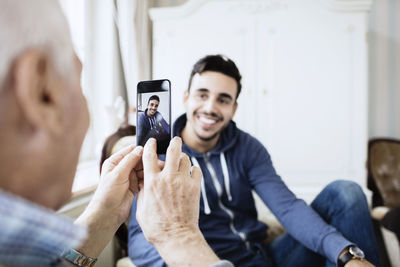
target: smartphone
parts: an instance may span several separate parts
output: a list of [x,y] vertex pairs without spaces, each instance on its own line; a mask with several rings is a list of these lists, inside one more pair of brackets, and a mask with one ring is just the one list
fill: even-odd
[[149,138],[155,138],[157,141],[157,154],[165,154],[172,137],[171,124],[171,82],[167,79],[163,79],[161,80],[156,80],[142,81],[137,84],[137,92],[136,111],[137,132],[136,139],[137,145],[144,146]]

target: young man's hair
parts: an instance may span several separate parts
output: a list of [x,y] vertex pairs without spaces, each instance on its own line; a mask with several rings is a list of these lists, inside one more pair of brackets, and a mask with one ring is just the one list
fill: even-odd
[[198,73],[200,74],[206,71],[212,71],[219,72],[233,78],[237,83],[237,91],[236,100],[241,92],[241,75],[237,67],[233,61],[227,57],[223,55],[208,55],[202,58],[195,63],[192,70],[189,80],[188,90],[190,90],[191,83],[194,75]]
[[160,100],[158,96],[157,95],[153,95],[149,98],[148,103],[149,104],[151,100],[158,100],[156,101],[160,102]]

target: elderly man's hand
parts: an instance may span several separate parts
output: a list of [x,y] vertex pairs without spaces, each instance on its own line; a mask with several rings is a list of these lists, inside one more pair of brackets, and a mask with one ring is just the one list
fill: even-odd
[[134,197],[138,192],[138,185],[140,180],[143,180],[143,169],[141,160],[143,148],[139,146],[137,147],[132,145],[121,150],[112,155],[103,163],[100,181],[92,201],[91,204],[95,208],[101,209],[105,213],[106,213],[109,220],[115,217],[116,223],[118,226],[127,220]]
[[208,266],[218,261],[218,258],[208,245],[205,240],[198,227],[201,175],[201,170],[197,167],[191,167],[191,163],[187,155],[181,152],[182,140],[176,136],[171,142],[167,151],[165,164],[162,170],[157,162],[156,145],[155,139],[150,139],[145,145],[143,154],[144,180],[144,187],[140,190],[138,198],[136,216],[145,236],[149,242],[153,244],[161,256],[169,266],[190,266]]
[[96,191],[88,206],[85,210],[75,222],[76,223],[88,227],[89,234],[89,238],[78,250],[87,256],[92,257],[97,257],[115,233],[118,228],[128,217],[135,194],[137,194],[140,181],[143,179],[143,169],[141,161],[143,148],[139,146],[136,147],[132,145],[121,150],[109,157],[103,164],[101,178]]
[[156,144],[155,139],[150,139],[145,145],[143,154],[144,180],[144,188],[139,192],[137,214],[137,219],[145,235],[149,242],[154,243],[162,242],[171,235],[183,234],[187,231],[193,231],[198,229],[201,171],[198,167],[191,167],[191,163],[188,156],[180,151],[182,144],[181,139],[176,137],[170,143],[166,156],[165,166],[162,170],[157,163]]

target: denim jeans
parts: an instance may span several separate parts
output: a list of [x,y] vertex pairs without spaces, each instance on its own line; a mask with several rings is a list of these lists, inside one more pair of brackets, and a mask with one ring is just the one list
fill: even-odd
[[[312,203],[311,206],[328,224],[334,227],[347,239],[354,243],[364,251],[367,260],[376,266],[379,266],[379,260],[378,251],[369,210],[366,198],[360,186],[355,183],[350,181],[339,180],[331,183],[326,187],[321,192]],[[291,237],[288,233],[284,233],[269,244],[266,249],[266,253],[272,258],[276,266],[282,267],[286,266],[293,267],[297,266],[301,267],[306,266],[310,267],[315,266],[336,266],[336,263],[331,262],[324,257],[310,250]]]

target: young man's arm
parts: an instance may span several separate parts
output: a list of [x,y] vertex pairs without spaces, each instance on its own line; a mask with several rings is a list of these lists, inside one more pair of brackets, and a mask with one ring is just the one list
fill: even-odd
[[[310,249],[324,255],[333,262],[337,262],[340,253],[352,243],[344,237],[333,227],[325,223],[319,215],[309,206],[302,200],[297,198],[287,187],[280,177],[276,173],[269,155],[264,146],[253,138],[246,147],[248,147],[246,159],[250,183],[254,185],[255,191],[281,222],[287,231],[296,239],[301,241],[301,243]],[[364,263],[368,262],[365,259]]]
[[160,125],[165,132],[167,132],[167,134],[170,134],[170,127],[169,125],[165,120],[161,114],[162,113],[157,113],[156,117],[158,125],[159,123]]
[[136,133],[138,137],[143,139],[147,136],[148,130],[149,132],[150,126],[148,120],[145,115],[145,113],[143,113],[138,119],[136,131],[137,131]]

